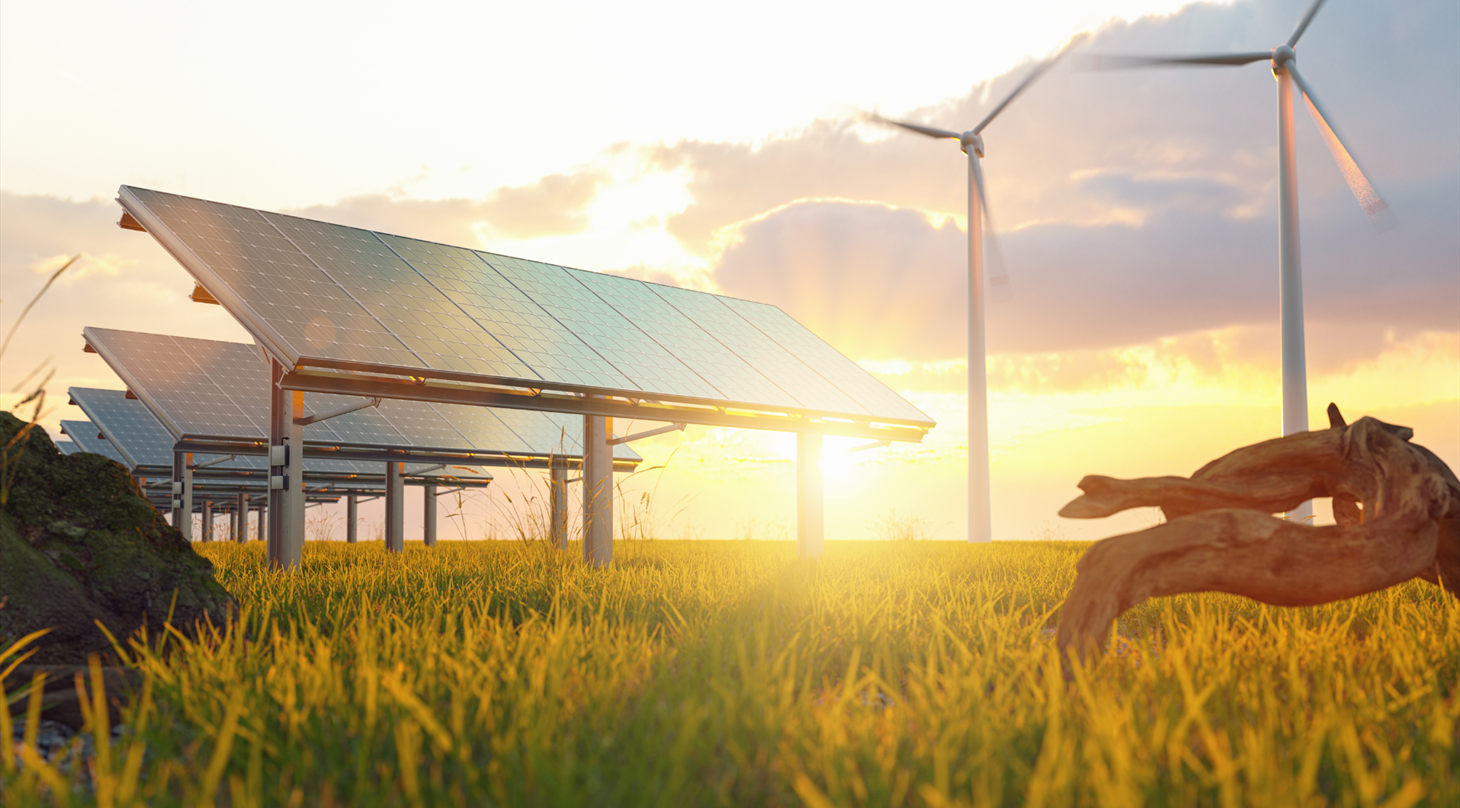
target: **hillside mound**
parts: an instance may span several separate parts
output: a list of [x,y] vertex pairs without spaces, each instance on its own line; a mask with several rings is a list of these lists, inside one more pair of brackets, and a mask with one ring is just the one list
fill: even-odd
[[[199,556],[146,500],[135,479],[120,464],[95,454],[62,455],[41,428],[35,428],[9,448],[3,483],[9,486],[8,500],[0,516],[0,648],[35,630],[53,629],[33,645],[38,650],[28,663],[48,665],[86,664],[88,653],[107,654],[112,646],[96,621],[123,642],[145,623],[157,637],[172,607],[172,625],[193,637],[201,620],[221,626],[233,606],[233,600],[213,576],[213,563]],[[0,447],[8,444],[26,424],[9,412],[0,412]]]

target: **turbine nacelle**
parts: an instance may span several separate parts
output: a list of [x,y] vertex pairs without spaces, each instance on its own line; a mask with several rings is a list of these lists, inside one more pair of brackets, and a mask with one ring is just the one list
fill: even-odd
[[1272,69],[1275,75],[1286,71],[1289,64],[1295,60],[1296,56],[1294,49],[1287,45],[1283,45],[1277,47],[1272,50]]
[[970,147],[972,147],[976,155],[981,158],[985,156],[983,140],[980,135],[973,131],[969,131],[963,133],[960,137],[960,148],[965,154],[969,152]]

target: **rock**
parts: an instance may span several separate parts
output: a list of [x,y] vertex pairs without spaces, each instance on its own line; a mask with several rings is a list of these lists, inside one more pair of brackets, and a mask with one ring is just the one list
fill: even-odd
[[[62,455],[41,428],[36,428],[10,448],[4,476],[10,487],[0,520],[0,650],[22,636],[42,628],[54,629],[31,645],[38,650],[27,662],[34,665],[85,665],[89,654],[112,654],[112,644],[94,622],[98,621],[123,643],[145,624],[158,637],[176,596],[171,623],[186,635],[195,636],[200,620],[222,626],[235,603],[214,577],[211,562],[199,556],[145,499],[135,479],[121,465],[95,454]],[[26,424],[9,412],[0,412],[0,446],[7,445]]]

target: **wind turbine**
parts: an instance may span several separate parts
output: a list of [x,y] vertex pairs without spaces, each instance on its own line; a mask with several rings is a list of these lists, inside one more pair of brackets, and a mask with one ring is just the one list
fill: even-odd
[[[987,398],[986,347],[985,343],[983,232],[985,222],[990,232],[989,240],[996,253],[980,161],[985,154],[981,132],[1017,97],[1045,73],[1076,44],[1086,37],[1079,35],[1053,56],[1042,62],[973,128],[962,133],[869,115],[869,119],[937,139],[954,139],[968,158],[968,258],[969,268],[967,340],[968,362],[968,541],[987,542],[992,540]],[[1008,288],[1008,277],[997,267],[990,286]]]
[[[1298,86],[1310,112],[1350,189],[1377,232],[1382,233],[1398,224],[1387,204],[1369,182],[1332,124],[1310,85],[1297,69],[1294,47],[1326,0],[1313,0],[1285,43],[1266,52],[1257,52],[1166,57],[1089,55],[1087,65],[1096,70],[1173,66],[1234,67],[1269,59],[1277,83],[1280,211],[1279,216],[1279,274],[1283,395],[1281,431],[1284,436],[1308,430],[1305,350],[1299,232],[1295,145],[1293,122],[1293,84]],[[1311,501],[1288,513],[1289,518],[1300,522],[1313,516]]]

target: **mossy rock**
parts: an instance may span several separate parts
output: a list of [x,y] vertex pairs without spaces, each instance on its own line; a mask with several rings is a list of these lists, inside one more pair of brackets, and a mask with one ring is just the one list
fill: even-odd
[[[28,661],[39,664],[86,664],[88,654],[111,652],[111,643],[94,622],[99,621],[123,643],[145,624],[156,637],[172,608],[172,625],[193,637],[201,620],[222,626],[234,602],[213,576],[213,563],[197,555],[186,540],[148,503],[136,481],[123,466],[96,454],[63,455],[39,426],[9,449],[4,477],[10,487],[0,520],[0,648],[42,627],[53,630],[34,644],[39,651]],[[0,412],[0,446],[7,444],[27,424],[8,412]]]

